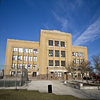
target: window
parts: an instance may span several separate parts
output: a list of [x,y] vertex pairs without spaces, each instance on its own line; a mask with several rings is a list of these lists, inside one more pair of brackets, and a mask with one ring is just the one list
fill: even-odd
[[11,76],[14,76],[15,75],[15,71],[12,71],[11,74]]
[[65,51],[61,51],[61,57],[65,57]]
[[28,69],[32,69],[32,64],[28,64]]
[[76,62],[74,58],[73,60],[73,64],[77,63]]
[[79,66],[77,66],[77,70],[80,70]]
[[23,64],[23,68],[26,68],[27,70],[27,64]]
[[34,53],[36,54],[37,53],[37,49],[34,49]]
[[32,49],[29,49],[29,53],[32,53]]
[[75,67],[74,65],[73,70],[76,70],[76,66]]
[[79,64],[79,59],[77,59],[77,64]]
[[57,72],[55,72],[55,77],[57,77]]
[[37,62],[37,56],[34,56],[33,59],[34,62]]
[[61,66],[65,66],[65,61],[61,61]]
[[28,49],[26,48],[24,48],[24,53],[28,53]]
[[12,69],[15,69],[16,67],[16,63],[13,63],[12,65]]
[[18,64],[18,69],[21,69],[22,68],[22,64]]
[[59,41],[55,41],[55,46],[59,46]]
[[13,61],[16,61],[17,60],[17,56],[13,55]]
[[58,72],[58,77],[62,77],[62,73],[60,72]]
[[72,52],[72,56],[76,57],[75,56],[75,52]]
[[33,72],[32,76],[33,74],[33,77],[36,77],[36,72]]
[[49,57],[53,57],[53,50],[49,50]]
[[22,53],[23,52],[23,48],[19,48],[19,53]]
[[65,42],[61,41],[61,47],[65,47]]
[[57,50],[55,50],[55,57],[59,57],[59,51]]
[[13,52],[17,52],[18,48],[15,48],[14,46],[13,51]]
[[55,60],[55,66],[59,66],[59,61],[57,60]]
[[53,60],[49,60],[49,66],[53,66]]
[[27,61],[27,56],[23,56],[23,61]]
[[49,40],[49,46],[53,46],[53,40]]
[[29,62],[32,62],[32,56],[29,56],[28,59]]
[[83,59],[81,59],[81,64],[83,64]]
[[37,68],[37,64],[33,64],[33,69],[36,70]]
[[22,56],[18,56],[18,61],[22,61]]
[[76,51],[76,56],[79,57],[79,53],[77,52]]
[[83,57],[83,53],[80,53],[80,57]]

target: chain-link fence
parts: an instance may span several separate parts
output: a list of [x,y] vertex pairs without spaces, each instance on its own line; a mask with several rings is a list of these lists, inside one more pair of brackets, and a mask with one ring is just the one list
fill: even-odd
[[5,66],[0,66],[0,87],[12,87],[23,86],[27,80],[28,78],[27,69],[23,68],[18,69],[16,68],[12,69],[11,66],[7,66],[9,65]]

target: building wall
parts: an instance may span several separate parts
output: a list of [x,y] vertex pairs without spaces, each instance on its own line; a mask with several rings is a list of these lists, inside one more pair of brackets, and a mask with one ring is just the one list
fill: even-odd
[[[17,63],[26,64],[27,64],[28,76],[30,78],[32,78],[32,74],[33,72],[37,72],[37,79],[66,79],[67,77],[67,71],[65,67],[68,67],[67,66],[68,62],[72,61],[73,59],[77,60],[78,59],[83,59],[88,60],[87,53],[87,49],[86,47],[72,46],[72,37],[70,33],[67,33],[54,30],[53,31],[47,30],[41,30],[40,37],[40,41],[38,42],[27,41],[19,40],[8,39],[7,42],[6,52],[5,69],[5,75],[10,75],[10,72],[13,71],[20,71],[20,69],[12,69],[12,63],[16,63],[17,66],[19,64]],[[29,50],[30,48],[34,50],[36,48],[38,53],[36,55],[33,51],[33,53],[26,53],[22,52],[22,53],[17,52],[13,52],[13,48],[15,47],[19,48],[23,48],[23,52],[25,47],[26,48]],[[84,56],[85,57],[74,57],[72,56],[72,52],[82,52]],[[49,50],[53,50],[53,57],[49,57]],[[58,50],[59,52],[59,57],[55,57],[55,50]],[[17,61],[13,61],[12,59],[13,55],[16,55],[17,57]],[[49,46],[49,40],[53,40],[53,46]],[[61,51],[65,51],[65,57],[61,57]],[[49,60],[53,60],[53,66],[49,66]],[[58,60],[59,62],[59,66],[55,66],[55,60]],[[18,55],[22,56],[22,61],[18,61]],[[23,56],[27,55],[27,61],[23,61]],[[32,56],[32,60],[30,63],[28,60],[28,56]],[[33,68],[33,64],[37,64],[37,68],[35,71]],[[65,44],[65,47],[61,47],[61,42],[62,40]],[[37,62],[34,62],[33,59],[34,56],[37,56]],[[55,41],[59,41],[59,46],[55,46]],[[65,61],[65,66],[61,66],[61,61]],[[28,64],[32,64],[32,69],[28,69]],[[60,75],[61,73],[61,77],[57,77]]]

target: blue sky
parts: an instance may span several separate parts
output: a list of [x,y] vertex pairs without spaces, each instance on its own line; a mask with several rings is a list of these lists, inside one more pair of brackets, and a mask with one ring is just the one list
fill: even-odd
[[[7,39],[15,39],[33,41],[39,41],[40,34],[40,30],[42,29],[49,30],[58,30],[72,34],[72,43],[73,45],[82,46],[86,46],[88,49],[88,59],[91,60],[91,56],[100,54],[100,0],[1,0],[0,7],[0,65],[4,65],[5,62],[6,46]],[[1,66],[0,66],[1,69],[3,67]]]

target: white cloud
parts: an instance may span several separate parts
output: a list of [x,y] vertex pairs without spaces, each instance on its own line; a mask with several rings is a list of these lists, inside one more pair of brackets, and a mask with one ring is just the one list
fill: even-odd
[[81,45],[85,44],[89,42],[91,42],[99,38],[100,38],[100,16],[96,21],[87,28],[86,31],[85,31],[78,37],[74,43],[74,45]]

